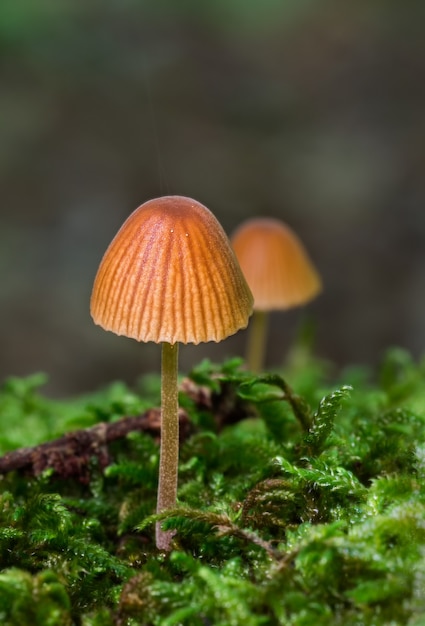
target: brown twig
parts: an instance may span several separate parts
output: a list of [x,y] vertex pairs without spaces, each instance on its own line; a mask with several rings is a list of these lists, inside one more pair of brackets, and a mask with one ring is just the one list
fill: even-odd
[[[141,431],[160,439],[160,408],[152,408],[141,415],[134,417],[125,417],[115,422],[103,422],[89,428],[73,431],[57,439],[31,447],[19,448],[0,457],[0,475],[16,470],[26,471],[37,476],[47,469],[53,469],[56,476],[64,478],[75,478],[86,485],[90,480],[90,471],[93,458],[97,460],[99,469],[103,469],[111,463],[108,444],[113,441],[124,437],[132,431]],[[252,415],[252,408],[240,401],[230,386],[223,386],[219,394],[213,394],[208,388],[200,386],[189,379],[184,379],[179,390],[192,398],[199,409],[210,411],[214,417],[218,431],[227,425],[234,423]],[[186,412],[180,408],[179,413],[179,434],[180,442],[185,441],[195,428]]]
[[[90,466],[93,458],[97,459],[99,467],[103,470],[111,461],[108,446],[110,442],[124,437],[132,431],[143,431],[156,437],[160,436],[160,409],[153,408],[141,415],[134,417],[126,417],[115,422],[108,423],[102,422],[90,428],[73,431],[55,440],[43,443],[33,447],[22,448],[9,452],[0,458],[0,474],[4,474],[14,470],[25,470],[36,476],[41,474],[46,469],[53,469],[56,475],[63,478],[73,477],[84,483],[88,483],[90,478]],[[181,409],[179,413],[180,431],[180,436],[182,440],[186,439],[192,427],[188,415]]]

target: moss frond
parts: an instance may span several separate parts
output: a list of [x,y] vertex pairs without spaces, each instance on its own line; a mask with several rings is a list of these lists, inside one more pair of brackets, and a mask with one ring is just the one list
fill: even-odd
[[[425,620],[424,584],[425,546],[425,364],[397,349],[386,354],[375,380],[369,369],[349,368],[331,382],[330,369],[303,357],[302,365],[292,363],[286,372],[254,378],[237,359],[223,364],[201,363],[181,385],[180,398],[191,424],[181,442],[178,507],[155,516],[158,457],[157,433],[135,432],[109,444],[107,468],[91,458],[86,483],[56,475],[52,468],[36,478],[23,470],[6,473],[1,477],[0,512],[0,617],[5,626],[198,626],[213,625],[322,626],[420,626]],[[63,433],[75,425],[114,424],[118,419],[146,408],[158,392],[157,380],[140,381],[145,398],[121,383],[71,401],[51,401],[39,391],[46,377],[7,380],[0,389],[0,447],[4,452],[15,446],[30,446]],[[174,532],[174,550],[169,556],[156,552],[153,527],[157,520]]]

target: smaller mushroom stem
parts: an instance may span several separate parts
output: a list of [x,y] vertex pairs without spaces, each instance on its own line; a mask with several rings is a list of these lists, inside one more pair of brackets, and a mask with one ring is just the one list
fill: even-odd
[[[176,506],[177,495],[179,444],[178,399],[178,343],[172,344],[165,342],[162,345],[161,392],[161,436],[159,477],[157,501],[157,514]],[[158,549],[170,551],[173,531],[163,531],[159,521],[156,525],[156,544]]]
[[263,366],[267,335],[268,319],[268,313],[264,311],[257,311],[254,312],[250,326],[249,331],[247,354],[247,359],[248,368],[253,372],[260,372]]

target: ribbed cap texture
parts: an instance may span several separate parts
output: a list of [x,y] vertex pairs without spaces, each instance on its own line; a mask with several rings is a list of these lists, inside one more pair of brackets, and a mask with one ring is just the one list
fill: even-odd
[[218,221],[208,209],[194,199],[178,196],[166,196],[145,202],[129,216],[109,246],[102,260],[95,279],[91,299],[91,314],[95,323],[110,331],[141,341],[195,343],[221,340],[247,326],[252,309],[253,298],[225,233]]

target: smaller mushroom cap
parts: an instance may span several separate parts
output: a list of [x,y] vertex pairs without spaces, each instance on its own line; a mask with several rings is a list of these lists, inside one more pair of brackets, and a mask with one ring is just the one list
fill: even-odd
[[94,283],[91,299],[91,314],[95,323],[110,331],[141,341],[195,343],[221,340],[247,326],[252,310],[253,298],[228,239],[217,219],[207,208],[195,200],[180,196],[166,196],[145,202],[129,216],[109,246],[101,262]]
[[254,296],[254,309],[262,311],[281,310],[304,304],[314,298],[322,290],[322,283],[319,275],[312,263],[302,243],[292,230],[285,224],[278,220],[270,218],[254,218],[246,221],[236,230],[231,239],[232,245],[246,279]]

